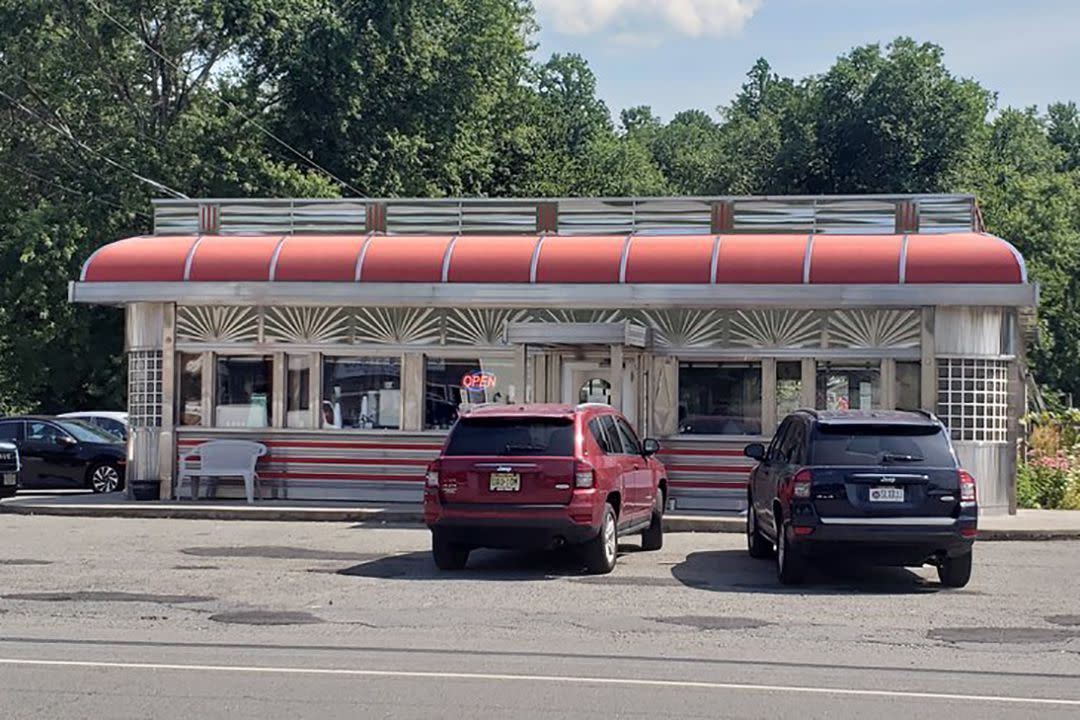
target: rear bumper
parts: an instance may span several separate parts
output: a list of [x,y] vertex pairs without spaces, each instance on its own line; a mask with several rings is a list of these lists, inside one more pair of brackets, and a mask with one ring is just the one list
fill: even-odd
[[575,491],[573,500],[567,505],[467,504],[441,502],[437,493],[429,489],[425,492],[424,503],[425,522],[432,531],[449,541],[477,547],[505,549],[548,549],[567,544],[578,544],[586,542],[599,535],[603,505],[596,507],[594,491]]
[[948,523],[920,524],[918,518],[885,524],[872,522],[845,522],[840,524],[822,518],[812,523],[797,523],[792,531],[796,533],[794,544],[800,553],[813,557],[829,557],[885,565],[918,565],[929,559],[962,555],[970,552],[975,538],[976,518],[963,516]]

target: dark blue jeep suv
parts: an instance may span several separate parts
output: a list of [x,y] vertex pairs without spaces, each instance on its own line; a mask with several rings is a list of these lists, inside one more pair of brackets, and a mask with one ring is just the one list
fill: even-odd
[[786,585],[801,582],[809,559],[830,559],[879,565],[907,566],[936,565],[942,585],[962,588],[970,579],[977,515],[975,479],[959,466],[946,427],[930,413],[895,411],[824,411],[800,410],[785,418],[768,448],[757,443],[746,446],[745,455],[758,461],[750,476],[747,530],[749,553],[756,558],[775,556],[779,580]]

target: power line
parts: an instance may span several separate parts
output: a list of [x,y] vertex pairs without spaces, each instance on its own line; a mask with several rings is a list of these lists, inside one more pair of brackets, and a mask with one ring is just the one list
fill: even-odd
[[67,192],[82,196],[92,201],[102,203],[115,208],[128,212],[146,219],[153,219],[149,214],[131,209],[121,204],[62,184],[44,177],[8,162],[0,160],[0,164],[17,172],[38,181]]
[[169,194],[175,198],[189,199],[184,193],[173,189],[163,183],[142,175],[105,154],[91,147],[74,135],[70,129],[59,127],[1,89],[0,95],[6,99],[17,108],[40,121],[46,126],[77,145],[81,148],[104,160],[111,165],[124,171],[141,181]]
[[[216,99],[230,109],[239,114],[247,121],[266,136],[287,149],[293,154],[311,167],[319,171],[363,199],[363,194],[350,184],[309,158],[294,147],[270,131],[227,99],[208,90]],[[186,71],[173,61],[144,40],[136,33],[115,18],[94,0],[87,0],[88,4],[107,18],[111,22],[176,71],[187,75]]]

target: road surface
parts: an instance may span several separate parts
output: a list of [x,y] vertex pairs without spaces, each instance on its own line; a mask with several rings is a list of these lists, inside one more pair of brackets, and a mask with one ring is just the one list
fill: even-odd
[[943,591],[931,569],[819,572],[804,590],[780,589],[768,563],[747,558],[740,536],[669,534],[664,551],[644,554],[630,538],[612,576],[583,577],[571,555],[478,553],[463,574],[440,574],[428,559],[426,531],[331,524],[55,518],[0,515],[0,718],[434,718],[692,717],[727,718],[1077,718],[1080,711],[1080,543],[979,543],[973,582],[963,591]]

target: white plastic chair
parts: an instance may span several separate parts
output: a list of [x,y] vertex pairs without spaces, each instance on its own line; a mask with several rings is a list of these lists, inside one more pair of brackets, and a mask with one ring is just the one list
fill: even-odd
[[[199,445],[182,458],[178,475],[178,490],[184,479],[188,479],[191,484],[191,499],[197,499],[199,480],[203,478],[243,477],[246,495],[248,504],[254,503],[255,487],[258,477],[255,467],[259,457],[265,456],[268,451],[265,445],[247,440],[213,440]],[[198,458],[198,468],[192,461]]]

